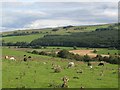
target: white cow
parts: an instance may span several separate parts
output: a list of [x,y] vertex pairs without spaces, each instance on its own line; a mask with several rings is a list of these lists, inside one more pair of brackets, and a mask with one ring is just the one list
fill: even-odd
[[91,64],[90,69],[92,69],[93,68]]
[[8,59],[15,61],[16,61],[16,60],[13,56]]
[[5,56],[5,59],[8,59],[9,57],[10,56]]
[[73,67],[75,66],[74,62],[69,62],[68,64],[68,68]]

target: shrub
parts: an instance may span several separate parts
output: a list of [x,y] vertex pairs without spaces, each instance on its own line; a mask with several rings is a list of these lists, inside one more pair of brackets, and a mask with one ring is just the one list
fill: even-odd
[[97,52],[96,48],[93,52],[93,53],[97,53]]
[[57,73],[61,72],[62,69],[60,67],[56,67],[54,70],[55,73]]
[[84,55],[83,60],[86,62],[88,62],[92,59],[87,55],[88,54]]
[[69,58],[70,53],[68,53],[70,52],[66,50],[62,50],[58,52],[58,57],[65,58]]
[[41,51],[40,53],[39,51],[39,55],[48,55],[45,51]]
[[72,46],[74,47],[72,48],[76,50],[78,48],[76,46]]
[[39,54],[39,52],[35,50],[34,51],[33,49],[32,54]]

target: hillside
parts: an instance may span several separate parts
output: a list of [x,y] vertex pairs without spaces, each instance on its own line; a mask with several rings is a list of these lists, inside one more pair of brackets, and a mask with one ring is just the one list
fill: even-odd
[[[112,24],[106,24],[102,25],[96,25],[82,26],[65,27],[62,27],[54,28],[58,30],[54,31],[55,30],[51,28],[41,29],[27,30],[20,30],[8,32],[3,32],[2,35],[3,38],[2,38],[4,42],[15,42],[13,43],[18,42],[30,42],[35,39],[44,37],[46,35],[57,35],[55,34],[60,35],[69,35],[74,32],[87,32],[94,31],[98,28],[105,28],[111,25]],[[39,32],[37,33],[30,33],[32,32]],[[25,34],[26,33],[28,34]]]
[[35,46],[33,47],[44,46],[69,46],[88,47],[97,47],[95,48],[102,47],[108,47],[106,48],[113,47],[117,48],[119,47],[118,38],[118,33],[119,29],[118,28],[118,24],[104,24],[106,25],[101,25],[83,26],[69,26],[61,27],[50,29],[37,30],[31,31],[32,30],[24,31],[15,31],[12,33],[4,34],[2,35],[3,39],[3,43],[1,43],[5,46],[15,46],[28,47]]
[[37,39],[32,41],[31,44],[32,45],[50,46],[71,46],[86,47],[118,47],[118,30],[112,29],[114,30],[108,30],[89,32],[83,32],[73,33],[70,35],[47,35],[42,38]]
[[106,48],[110,47],[114,47],[118,48],[119,47],[118,38],[118,31],[120,31],[116,28],[114,27],[116,26],[109,26],[106,28],[98,28],[94,31],[88,32],[76,32],[78,33],[74,32],[73,34],[73,32],[69,35],[55,35],[57,34],[51,35],[46,35],[42,38],[40,38],[33,40],[30,44],[30,45],[35,46],[35,45],[46,46],[71,46],[86,47],[108,47]]

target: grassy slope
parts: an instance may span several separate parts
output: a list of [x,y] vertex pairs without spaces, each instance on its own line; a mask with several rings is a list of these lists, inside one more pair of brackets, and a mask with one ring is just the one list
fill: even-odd
[[35,34],[33,35],[21,36],[17,36],[5,37],[2,39],[6,42],[18,42],[19,41],[20,42],[25,41],[26,42],[30,42],[35,39],[38,38],[43,37],[45,35],[43,34]]
[[[16,41],[20,42],[23,41],[27,42],[31,42],[31,41],[40,37],[43,37],[44,35],[51,34],[66,35],[68,35],[74,32],[86,32],[93,31],[97,28],[99,28],[104,27],[102,28],[107,27],[110,25],[108,24],[104,24],[106,25],[102,25],[90,26],[84,26],[88,28],[80,30],[73,30],[76,28],[85,27],[83,26],[75,26],[71,28],[70,28],[67,30],[63,29],[60,27],[59,26],[59,30],[55,32],[53,31],[51,30],[53,29],[49,29],[37,30],[19,30],[16,32],[27,32],[25,31],[29,32],[36,31],[43,32],[41,34],[37,34],[22,36],[17,36],[3,37],[3,40],[6,42],[18,42]],[[3,35],[12,33],[15,31],[10,31],[12,32],[4,32]],[[46,33],[47,32],[49,33]]]
[[119,52],[120,50],[115,50],[103,49],[99,49],[101,50],[97,51],[97,54],[107,54],[110,53],[108,54],[113,55],[116,54],[114,53],[119,54]]
[[[108,54],[108,52],[111,56],[112,55],[116,54],[114,53],[119,54],[119,52],[120,50],[109,50],[108,48],[87,48],[77,47],[76,51],[77,50],[95,50],[96,49],[97,51],[96,55],[97,54],[109,55]],[[41,51],[50,52],[54,52],[59,51],[65,49],[69,51],[72,50],[74,50],[73,47],[66,47],[54,46],[50,46],[48,47],[44,49],[45,48],[39,49],[29,49],[28,47],[27,51],[31,51],[35,50],[40,52]]]
[[[31,55],[34,61],[32,61],[28,62],[28,66],[26,62],[22,62],[16,61],[17,62],[12,61],[8,61],[3,59],[3,68],[2,72],[3,76],[2,78],[3,88],[18,87],[22,87],[22,86],[36,88],[40,87],[42,88],[47,87],[48,89],[48,83],[52,82],[54,80],[56,83],[61,84],[62,82],[61,78],[66,75],[70,79],[68,83],[69,87],[74,88],[80,88],[81,85],[87,88],[117,88],[118,86],[118,76],[117,71],[118,65],[106,64],[105,67],[99,67],[98,68],[97,63],[93,65],[94,69],[95,70],[90,70],[84,63],[80,64],[79,62],[75,62],[77,65],[78,66],[70,69],[63,69],[61,73],[53,73],[53,71],[51,68],[51,63],[53,62],[63,67],[63,68],[67,66],[68,60],[62,60],[59,58],[53,58],[46,56],[42,56],[31,54],[21,51],[16,51],[13,49],[3,48],[3,56],[6,55],[10,55],[15,56],[17,60],[23,59],[23,55],[25,54],[27,55]],[[83,71],[83,73],[81,74],[77,74],[75,70],[76,69],[82,69]],[[104,72],[104,76],[100,77],[100,75],[99,75],[101,70],[105,71]],[[78,79],[73,79],[74,76],[78,76],[80,78]],[[24,74],[20,80],[20,75],[25,73],[25,76]],[[47,64],[43,64],[43,62],[47,62]],[[30,68],[27,67],[29,66]],[[36,74],[35,72],[36,70]],[[17,78],[19,79],[16,79]],[[99,80],[100,79],[102,80]]]
[[[65,49],[69,51],[72,50],[76,50],[72,48],[74,47],[68,47],[54,46],[50,46],[48,47],[39,49],[25,48],[16,48],[16,50],[25,51],[31,51],[35,50],[41,52],[39,51],[51,52],[55,52]],[[111,56],[112,55],[116,54],[114,53],[119,54],[119,52],[120,50],[110,50],[106,48],[88,48],[77,47],[76,51],[77,50],[95,50],[96,49],[97,51],[96,55],[97,54],[109,55],[108,54],[108,52]],[[10,47],[13,48],[15,47]],[[23,54],[22,53],[22,55],[23,55]]]

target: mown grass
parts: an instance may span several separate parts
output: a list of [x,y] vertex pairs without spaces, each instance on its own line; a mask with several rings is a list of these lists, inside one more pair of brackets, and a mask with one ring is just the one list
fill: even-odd
[[[59,58],[53,58],[51,57],[38,55],[27,53],[23,51],[17,51],[13,49],[5,48],[3,48],[3,56],[5,56],[6,55],[8,55],[16,57],[17,61],[15,61],[5,60],[4,57],[3,57],[2,64],[2,84],[3,88],[14,88],[18,87],[18,88],[22,87],[31,88],[52,88],[50,87],[49,87],[49,83],[53,83],[53,81],[57,84],[61,85],[62,83],[61,77],[67,76],[69,79],[69,80],[68,84],[70,88],[79,88],[82,86],[86,88],[117,88],[118,86],[118,65],[111,64],[107,64],[107,62],[104,67],[98,67],[98,62],[94,62],[92,71],[89,67],[88,67],[86,63],[74,61],[76,66],[77,67],[75,67],[68,69],[66,67],[68,63],[70,60],[63,59]],[[62,71],[59,73],[54,73],[54,71],[52,68],[51,70],[52,66],[51,64],[54,62],[54,63],[59,65],[62,67]],[[32,61],[24,62],[19,60],[23,60],[23,55],[25,54],[28,56],[32,56]],[[76,70],[78,70],[81,69],[83,70],[83,73],[76,73]],[[103,70],[104,75],[102,76],[100,76],[100,72]],[[76,76],[80,78],[78,79],[74,79],[72,78]],[[46,64],[43,64],[43,62],[46,62]]]

